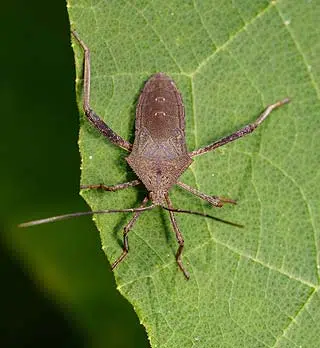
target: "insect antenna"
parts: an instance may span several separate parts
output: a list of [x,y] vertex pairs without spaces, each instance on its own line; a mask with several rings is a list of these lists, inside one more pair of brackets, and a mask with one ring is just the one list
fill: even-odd
[[[23,228],[43,224],[59,221],[65,220],[76,217],[92,215],[97,214],[122,213],[133,212],[140,212],[154,209],[157,205],[153,204],[147,207],[137,208],[118,209],[102,210],[82,212],[78,212],[60,215],[42,219],[25,222],[18,225],[18,227]],[[179,213],[189,214],[201,216],[212,219],[216,221],[228,224],[236,227],[243,228],[243,225],[232,222],[204,213],[196,211],[180,209],[178,208],[169,208],[164,206],[160,206],[165,210],[174,212]]]
[[244,228],[244,225],[243,225],[226,220],[213,216],[212,215],[196,211],[182,209],[176,208],[171,208],[164,206],[160,206],[165,210],[174,212],[179,213],[189,214],[201,216],[212,219],[216,221],[231,225],[236,227],[243,228]]
[[18,225],[18,227],[28,227],[43,224],[49,223],[57,221],[66,220],[75,217],[97,214],[121,213],[132,212],[140,212],[144,211],[151,210],[157,206],[153,204],[147,207],[137,208],[120,209],[100,210],[95,211],[79,212],[72,213],[60,215],[42,219],[25,222]]

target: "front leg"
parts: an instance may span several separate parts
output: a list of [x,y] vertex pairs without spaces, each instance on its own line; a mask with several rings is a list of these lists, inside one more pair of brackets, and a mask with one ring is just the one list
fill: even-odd
[[204,200],[211,204],[212,206],[217,207],[221,207],[225,204],[228,203],[232,204],[236,204],[236,201],[229,198],[222,197],[216,196],[208,195],[180,181],[179,180],[176,184],[187,191]]
[[76,32],[72,30],[72,34],[79,43],[83,49],[84,53],[84,96],[83,107],[85,114],[90,122],[95,127],[106,137],[115,145],[124,149],[131,152],[132,148],[132,144],[125,140],[111,129],[90,107],[90,82],[91,78],[90,63],[90,50],[80,38]]
[[[176,253],[176,261],[180,269],[183,273],[186,279],[189,280],[190,276],[188,272],[185,268],[182,262],[181,257],[184,246],[184,240],[181,232],[179,228],[176,220],[174,214],[174,212],[169,210],[169,212],[171,223],[175,233],[177,241],[179,245],[179,246]],[[168,195],[166,193],[165,198],[166,202],[169,209],[173,209],[172,203]]]
[[[111,269],[114,270],[123,260],[127,255],[129,251],[128,234],[129,230],[130,231],[137,220],[141,213],[141,211],[136,211],[133,217],[132,218],[124,228],[123,237],[123,251],[116,261],[112,264]],[[139,208],[144,208],[149,200],[148,196],[146,196],[142,202]]]
[[268,106],[264,111],[256,120],[254,123],[247,125],[228,136],[225,137],[217,141],[202,148],[189,152],[189,156],[192,157],[204,154],[230,142],[231,142],[251,133],[264,121],[273,110],[281,106],[290,102],[290,98],[286,98],[282,100]]
[[102,184],[83,185],[80,186],[81,189],[102,189],[106,191],[116,191],[139,185],[141,184],[141,181],[139,180],[134,180],[129,182],[113,185],[110,186]]

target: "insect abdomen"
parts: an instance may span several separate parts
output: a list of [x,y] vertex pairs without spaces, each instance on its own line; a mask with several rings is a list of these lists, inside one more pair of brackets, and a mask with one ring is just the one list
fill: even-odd
[[183,104],[181,96],[172,79],[163,73],[157,73],[148,80],[140,96],[136,112],[136,137],[141,129],[144,127],[148,130],[151,136],[155,141],[165,139],[171,136],[174,129],[179,129],[184,132],[185,125]]

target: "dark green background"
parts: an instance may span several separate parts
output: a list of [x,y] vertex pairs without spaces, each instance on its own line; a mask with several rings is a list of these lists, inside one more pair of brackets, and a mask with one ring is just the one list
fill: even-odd
[[148,347],[146,335],[131,306],[118,293],[108,263],[101,250],[99,236],[90,218],[63,222],[26,229],[18,229],[16,225],[23,221],[67,212],[89,210],[78,194],[79,189],[80,161],[77,143],[78,133],[78,113],[75,100],[74,81],[75,77],[73,55],[70,45],[69,26],[65,1],[46,1],[26,1],[4,2],[1,6],[1,77],[0,82],[1,94],[1,202],[0,217],[1,239],[0,251],[1,287],[1,320],[0,347]]

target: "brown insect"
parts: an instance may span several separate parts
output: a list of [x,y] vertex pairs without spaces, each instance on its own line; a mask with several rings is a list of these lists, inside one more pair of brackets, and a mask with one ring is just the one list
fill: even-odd
[[[142,211],[149,210],[159,205],[169,211],[171,221],[179,246],[176,253],[176,261],[184,276],[189,280],[189,274],[182,263],[181,256],[184,246],[184,239],[176,221],[174,213],[190,213],[210,217],[209,215],[197,212],[174,208],[169,197],[168,192],[173,185],[177,185],[209,203],[215,207],[221,207],[226,203],[236,204],[235,200],[216,196],[208,195],[197,190],[180,181],[179,178],[192,162],[193,157],[202,155],[219,147],[253,132],[268,116],[273,110],[289,102],[289,97],[268,106],[254,122],[219,140],[202,148],[188,152],[185,139],[185,120],[184,107],[181,95],[171,78],[160,72],[152,76],[145,85],[140,95],[136,110],[135,139],[133,145],[114,132],[90,107],[90,50],[79,37],[77,33],[72,33],[84,50],[84,97],[83,106],[85,114],[90,122],[107,138],[115,145],[120,147],[130,153],[126,160],[137,175],[139,179],[112,186],[100,185],[85,185],[80,187],[84,189],[102,189],[108,191],[115,191],[142,184],[146,187],[148,194],[138,208],[103,210],[91,212],[82,212],[63,215],[24,223],[19,226],[23,227],[60,220],[76,216],[121,212],[134,212],[133,217],[124,228],[123,239],[123,251],[119,258],[112,264],[112,270],[125,258],[129,251],[128,238],[128,233],[132,228]],[[153,203],[147,206],[149,200]]]

